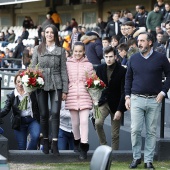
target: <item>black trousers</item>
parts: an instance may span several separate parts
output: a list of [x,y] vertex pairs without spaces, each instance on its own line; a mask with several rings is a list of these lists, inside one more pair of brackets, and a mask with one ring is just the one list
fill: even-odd
[[55,91],[45,91],[41,89],[42,90],[37,90],[38,101],[40,113],[40,120],[41,130],[43,134],[43,138],[49,138],[49,102],[48,100],[50,96],[51,115],[51,124],[52,138],[58,138],[59,129],[60,121],[60,112],[61,106],[62,94],[62,90],[57,90],[58,96],[58,101],[55,101]]

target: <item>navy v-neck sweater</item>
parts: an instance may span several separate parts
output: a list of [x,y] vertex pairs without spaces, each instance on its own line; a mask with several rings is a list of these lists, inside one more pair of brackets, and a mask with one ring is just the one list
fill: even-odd
[[[170,64],[168,60],[165,55],[162,54],[155,51],[154,51],[151,56],[147,59],[146,59],[140,55],[142,54],[138,53],[134,54],[130,59],[126,75],[125,88],[125,95],[136,94],[143,94],[156,95],[160,92],[162,91],[166,93],[170,87]],[[165,82],[163,86],[162,81],[162,75],[163,71],[167,78]]]

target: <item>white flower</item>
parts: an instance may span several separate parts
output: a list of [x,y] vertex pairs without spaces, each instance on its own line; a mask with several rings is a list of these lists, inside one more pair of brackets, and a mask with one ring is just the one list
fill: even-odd
[[24,83],[28,83],[29,79],[28,75],[24,75],[22,78],[22,82]]
[[99,84],[100,82],[100,80],[94,80],[94,84],[95,86]]
[[43,85],[44,85],[44,80],[40,77],[39,76],[37,80],[38,84]]

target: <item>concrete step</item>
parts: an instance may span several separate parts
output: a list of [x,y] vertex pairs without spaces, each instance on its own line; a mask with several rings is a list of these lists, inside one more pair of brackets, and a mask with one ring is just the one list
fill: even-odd
[[[42,151],[38,150],[32,151],[34,150],[28,150],[24,151],[18,150],[9,150],[8,161],[8,162],[27,163],[54,163],[73,162],[80,162],[79,155],[79,153],[76,153],[73,151],[64,150],[60,151],[60,156],[55,156],[52,154],[44,154]],[[131,161],[132,159],[132,151],[127,151],[113,151],[113,160],[116,161]],[[84,161],[90,162],[91,159],[94,151],[93,150],[89,150],[91,151],[88,151],[88,158]]]

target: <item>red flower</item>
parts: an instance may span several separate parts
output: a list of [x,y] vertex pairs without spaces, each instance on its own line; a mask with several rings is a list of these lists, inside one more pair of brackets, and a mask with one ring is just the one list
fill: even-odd
[[101,80],[100,81],[100,85],[104,88],[106,86],[104,82]]
[[34,78],[29,78],[29,80],[28,84],[34,86],[36,86],[36,78],[32,77]]
[[24,71],[20,73],[20,75],[22,78],[25,74],[25,71]]

